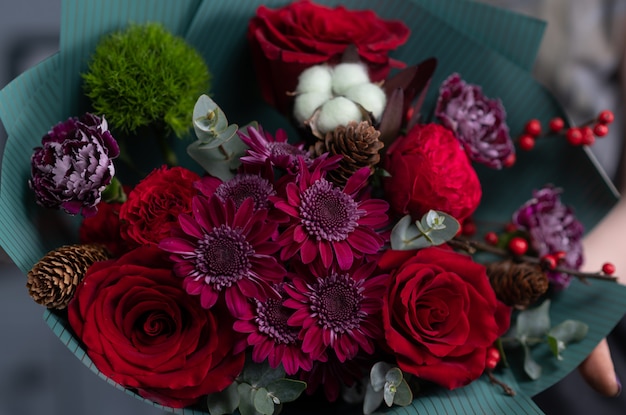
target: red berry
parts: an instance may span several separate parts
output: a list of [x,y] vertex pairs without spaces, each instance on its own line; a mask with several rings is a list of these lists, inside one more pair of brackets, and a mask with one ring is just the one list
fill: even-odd
[[528,248],[528,241],[525,239],[521,237],[514,237],[509,241],[508,245],[508,249],[515,255],[518,256],[523,255],[527,252]]
[[564,127],[564,123],[565,124],[563,119],[559,117],[558,117],[551,119],[549,123],[549,128],[551,132],[557,133],[561,131]]
[[535,143],[535,138],[532,136],[527,134],[523,134],[519,139],[519,145],[521,149],[525,151],[529,151],[534,147]]
[[614,120],[614,115],[612,111],[608,110],[602,110],[599,115],[597,119],[599,123],[605,124],[609,124],[613,122]]
[[564,260],[566,256],[566,252],[562,251],[558,251],[553,253],[552,254],[558,262],[560,262]]
[[504,232],[511,233],[516,232],[518,229],[516,225],[510,222],[506,224],[504,230],[506,231]]
[[414,109],[412,106],[408,108],[405,115],[407,123],[408,122],[412,119],[412,118],[414,114]]
[[498,235],[494,232],[489,232],[485,234],[484,238],[486,242],[487,243],[491,245],[497,245],[499,240]]
[[534,137],[536,137],[540,134],[541,134],[542,127],[540,121],[536,119],[530,119],[525,125],[525,130],[524,128],[525,133]]
[[582,144],[583,135],[580,129],[575,127],[572,127],[567,130],[566,134],[566,138],[570,145],[577,146]]
[[509,168],[507,167],[511,167],[515,164],[516,160],[516,156],[515,153],[510,153],[503,162],[503,166]]
[[594,132],[592,128],[588,126],[586,126],[581,128],[582,136],[582,145],[590,146],[594,144],[595,142],[595,137]]
[[593,132],[596,136],[600,137],[604,137],[608,134],[609,130],[606,124],[596,123],[593,128]]
[[501,359],[500,352],[494,347],[490,347],[487,349],[486,362],[486,368],[490,370],[493,370],[497,366]]
[[471,236],[475,234],[477,230],[477,226],[476,225],[473,221],[469,220],[468,220],[463,223],[462,228],[462,234],[466,236]]
[[614,264],[607,262],[608,263],[604,263],[602,267],[602,272],[607,275],[613,275],[616,269]]
[[542,257],[540,258],[542,266],[549,270],[553,270],[557,267],[558,261],[556,257],[553,255],[549,254]]

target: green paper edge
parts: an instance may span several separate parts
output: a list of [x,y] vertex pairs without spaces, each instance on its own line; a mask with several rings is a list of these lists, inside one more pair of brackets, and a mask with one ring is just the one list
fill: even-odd
[[[404,17],[407,10],[413,13],[421,12],[423,18],[421,22],[425,20],[430,21],[431,25],[427,24],[423,26],[422,33],[432,34],[433,26],[439,26],[439,29],[445,28],[446,36],[446,41],[450,43],[452,49],[459,50],[457,49],[466,50],[467,44],[463,43],[466,46],[459,46],[460,39],[470,44],[468,53],[472,54],[478,51],[480,59],[489,59],[496,62],[509,72],[509,67],[517,67],[517,72],[513,71],[512,77],[520,76],[522,72],[526,72],[523,65],[521,65],[513,59],[497,52],[481,50],[484,45],[480,42],[480,38],[476,36],[468,35],[456,31],[451,27],[446,27],[445,19],[440,19],[424,10],[398,1],[391,1],[385,4],[391,6],[385,8],[385,13],[389,14],[392,12],[399,13]],[[595,300],[603,304],[607,301],[613,304],[611,310],[614,314],[607,316],[599,315],[595,317],[601,321],[595,327],[598,329],[584,341],[578,344],[570,346],[564,355],[572,368],[564,368],[561,372],[569,372],[578,364],[573,364],[579,356],[585,356],[597,341],[605,335],[612,328],[611,321],[617,321],[614,315],[623,315],[626,305],[621,298],[626,298],[624,294],[624,287],[618,286],[617,289],[606,289],[602,288],[602,284],[595,284],[599,292],[595,294]],[[7,186],[0,187],[0,216],[1,221],[0,241],[3,247],[10,248],[7,244],[12,245],[16,240],[10,237],[11,233],[19,238],[24,235],[17,230],[10,229],[5,226],[21,222],[25,219],[32,218],[33,212],[27,212],[17,209],[22,201],[25,205],[28,197],[23,186],[24,181],[21,181],[22,185],[21,189],[12,189],[6,193],[3,189]],[[601,174],[593,175],[591,181],[577,182],[576,188],[578,191],[582,187],[593,186],[593,190],[603,201],[600,205],[581,209],[586,218],[583,220],[589,227],[594,224],[605,214],[615,201],[615,195],[611,189],[606,185],[605,180]],[[64,72],[57,73],[52,69],[46,69],[47,65],[42,65],[32,72],[46,81],[43,87],[35,88],[27,82],[10,83],[10,89],[4,88],[0,97],[3,105],[10,101],[7,97],[14,94],[24,94],[21,96],[32,97],[42,89],[58,87],[64,84],[60,81],[54,82],[49,82],[56,77],[61,77]],[[467,387],[454,391],[447,391],[439,390],[432,395],[428,395],[428,399],[435,403],[428,403],[428,405],[434,405],[434,410],[445,408],[452,401],[464,402],[468,398],[468,394],[475,395],[479,390],[482,393],[484,385],[488,383],[480,379]],[[15,145],[17,141],[15,137],[20,137],[26,129],[25,117],[19,116],[17,120],[18,127],[11,125],[11,130],[15,133],[10,135],[4,154],[5,158],[11,159],[14,163],[25,158],[23,157],[14,158],[15,153],[23,156],[25,152],[25,143],[21,143],[21,148]],[[518,398],[521,406],[521,410],[531,412],[509,412],[512,413],[542,413],[527,396],[530,396],[534,390],[540,391],[549,386],[533,383],[531,387],[521,380],[519,386],[523,393]],[[31,251],[29,258],[40,257],[39,252],[44,252],[45,247],[37,246],[42,244],[37,240],[38,231],[36,230],[24,238],[19,240],[23,245],[15,245],[15,248],[8,254],[13,258],[17,254],[24,250]],[[67,331],[56,328],[55,332],[64,343],[84,362],[90,362],[83,351],[79,347],[77,341]],[[424,410],[427,400],[423,400],[417,399],[412,406],[405,408],[394,408],[386,413],[411,414]],[[49,123],[41,130],[45,133],[50,126],[63,118],[62,115],[72,115],[71,108],[76,108],[80,103],[68,104],[69,100],[66,95],[63,101],[65,110],[64,114],[59,115],[51,122],[43,117],[40,121]],[[573,157],[574,165],[578,164],[579,160],[589,160],[578,169],[586,172],[590,168],[596,169],[596,167],[584,151],[573,151]],[[370,4],[375,5],[379,3],[372,1],[350,1],[346,0],[341,2],[331,1],[321,2],[334,4],[339,3],[343,4],[350,8],[367,8]],[[227,4],[219,5],[226,8],[223,10],[226,14],[235,12],[239,6],[253,8],[255,5],[245,1],[232,1]],[[0,177],[5,184],[14,178],[12,174],[16,166],[10,164],[3,166],[3,173]],[[553,306],[553,318],[555,322],[560,313],[571,317],[572,315],[565,305],[561,310],[558,302],[562,299],[557,299]],[[258,118],[263,119],[265,114],[276,117],[276,114],[272,114],[273,109],[268,109],[265,105],[259,103],[260,112],[252,111],[247,114],[255,114]],[[470,74],[468,79],[477,79],[472,81],[481,84],[480,79],[489,78],[488,74],[475,73],[476,69],[464,72]],[[551,114],[557,113],[561,115],[562,111],[556,102],[549,102],[554,100],[549,98],[546,106]],[[531,95],[540,97],[545,100],[547,93],[541,87],[533,86],[530,91]],[[410,58],[428,53],[428,46],[421,45],[423,48],[411,49]],[[23,272],[26,272],[36,260],[24,259],[18,265]],[[49,325],[53,323],[62,326],[63,322],[57,319],[56,316],[46,311],[46,319]],[[552,377],[546,376],[544,384],[550,384],[562,377],[560,373],[555,372]],[[517,188],[515,192],[517,199],[526,200],[528,197],[524,189]],[[79,61],[76,54],[70,59],[62,61],[69,66],[82,66],[75,63]],[[519,85],[526,86],[530,84],[536,83],[527,73],[525,79],[520,81]],[[85,3],[78,2],[77,0],[68,0],[64,5],[70,4],[80,8],[87,7]],[[571,197],[574,204],[578,207],[577,201],[582,200],[584,203],[590,201],[586,192],[584,197]],[[458,60],[464,60],[459,57],[455,59],[446,60],[446,65],[453,67],[458,66]],[[170,408],[163,408],[177,413],[192,414],[194,415],[202,413],[197,411],[189,412],[184,412],[189,410],[173,410]],[[505,197],[498,191],[499,198],[506,202],[505,205],[513,205],[512,199]],[[512,98],[503,99],[506,105],[513,105],[520,102]],[[572,285],[573,293],[577,295],[589,296],[588,292],[582,291],[578,295],[576,289],[576,283]],[[23,178],[28,176],[28,170],[24,176],[23,171],[24,169],[20,161],[18,170],[23,172],[17,176]],[[501,176],[497,176],[499,180],[494,181],[495,185],[506,183],[506,181],[501,179]],[[495,94],[500,88],[494,86],[489,90]],[[0,115],[6,124],[6,111],[3,111]],[[407,55],[407,52],[400,52],[396,57],[400,58]],[[198,13],[203,6],[208,6],[209,2],[204,1],[200,6]],[[523,161],[523,166],[532,165],[532,161]],[[500,206],[493,209],[495,211],[502,212],[503,208]],[[228,53],[228,47],[223,45],[224,53]],[[417,25],[410,17],[405,21],[411,21],[413,25]],[[481,177],[485,176],[489,177],[489,173],[482,172]],[[236,72],[231,75],[237,80],[238,73]],[[150,404],[159,407],[162,407],[149,401],[146,401]],[[22,106],[15,105],[15,109],[19,110]],[[30,100],[30,98],[21,100],[22,103]],[[286,122],[279,116],[280,123]],[[597,183],[605,183],[598,188]],[[213,21],[220,17],[212,16]],[[532,187],[538,182],[534,179]],[[114,384],[109,378],[106,382]],[[424,44],[430,42],[421,39]],[[67,53],[67,47],[65,47],[63,53]],[[413,60],[408,62],[413,64],[417,60]],[[98,371],[92,365],[91,370]],[[504,373],[505,378],[510,375],[505,372]],[[124,7],[130,3],[123,2]],[[565,192],[564,198],[570,196]],[[494,387],[492,385],[488,385],[490,390]],[[537,111],[543,113],[543,108]],[[579,287],[583,289],[587,289],[590,287]],[[229,84],[223,80],[222,84]],[[27,160],[31,156],[29,151]],[[540,163],[545,165],[543,159]],[[77,52],[72,49],[72,54]],[[431,4],[437,4],[436,0]],[[432,2],[420,2],[426,4]],[[249,16],[243,19],[247,21]],[[490,214],[484,213],[491,218]],[[538,360],[543,358],[539,355]],[[519,120],[518,124],[524,122]],[[249,70],[250,66],[244,69]],[[282,4],[285,2],[275,2]],[[85,18],[85,22],[90,21]],[[545,115],[546,119],[550,115]],[[519,124],[514,127],[519,128]],[[568,300],[564,300],[566,305]],[[222,62],[221,57],[218,61]],[[558,172],[563,170],[556,169]],[[128,394],[133,392],[126,391]],[[101,16],[92,16],[98,18]],[[194,20],[196,23],[200,20]],[[240,59],[243,55],[238,56]],[[464,69],[468,68],[463,65]],[[433,85],[437,84],[433,81]],[[550,175],[554,175],[553,171]],[[31,249],[36,246],[36,249]],[[537,353],[541,352],[539,349]],[[192,27],[193,23],[189,26]]]

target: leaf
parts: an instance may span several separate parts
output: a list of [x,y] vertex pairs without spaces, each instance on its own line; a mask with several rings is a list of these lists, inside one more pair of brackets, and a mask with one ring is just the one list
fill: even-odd
[[268,391],[264,388],[259,388],[256,392],[254,399],[254,406],[256,410],[260,413],[264,415],[272,415],[274,412],[274,403],[272,398]]
[[[371,383],[367,383],[366,387],[366,391],[363,403],[363,415],[370,415],[379,408],[383,401],[384,397],[383,387],[378,391],[374,389]],[[384,388],[384,382],[383,385]]]
[[410,405],[413,400],[413,394],[407,382],[403,379],[399,385],[397,386],[396,391],[394,397],[393,404],[400,406],[406,406]]
[[389,93],[388,92],[387,104],[383,112],[378,129],[380,132],[380,140],[384,145],[381,151],[381,155],[388,149],[400,133],[402,122],[404,118],[403,104],[404,100],[404,92],[398,88]]
[[238,387],[236,381],[224,390],[220,392],[208,395],[207,400],[207,405],[210,415],[224,415],[231,414],[236,410],[239,405],[240,400],[239,396]]
[[234,135],[238,126],[229,126],[226,116],[219,106],[209,97],[203,94],[197,99],[193,112],[193,123],[196,136],[204,143],[209,144],[213,147],[217,147]]
[[440,211],[431,210],[424,215],[423,215],[419,223],[416,224],[419,229],[430,242],[434,246],[440,245],[452,239],[458,232],[460,228],[459,222],[452,216]]
[[254,402],[257,390],[252,388],[250,384],[246,383],[240,383],[237,388],[240,397],[239,408],[240,415],[256,415],[258,414],[255,408]]
[[401,370],[396,367],[394,367],[389,370],[388,371],[385,376],[386,382],[395,387],[396,387],[401,383],[403,379],[403,375]]
[[295,401],[306,389],[307,385],[306,382],[286,378],[279,379],[272,382],[267,385],[267,389],[271,395],[278,399],[278,403],[274,400],[276,404]]
[[565,343],[552,336],[548,335],[547,340],[548,345],[554,356],[559,360],[563,360],[563,359],[560,353],[566,348]]
[[580,341],[585,338],[588,332],[588,325],[580,321],[568,319],[550,329],[548,333],[548,344],[555,357],[559,360],[562,360],[561,352],[564,351],[568,343]]
[[528,345],[524,343],[523,345],[524,351],[524,371],[531,379],[536,380],[541,376],[542,368],[533,358],[530,352],[530,349]]
[[268,362],[265,361],[261,363],[247,363],[242,373],[242,379],[251,385],[257,387],[266,387],[271,383],[277,380],[284,378],[285,372],[281,365],[274,369],[270,367]]
[[397,250],[404,250],[415,249],[430,246],[430,243],[424,238],[420,236],[420,231],[412,222],[411,215],[406,215],[399,220],[393,227],[390,237],[390,241],[392,249]]
[[370,382],[369,382],[372,386],[374,391],[378,392],[383,390],[384,386],[387,381],[386,376],[388,372],[392,367],[390,364],[381,361],[374,364],[370,372]]
[[545,300],[540,306],[520,312],[516,320],[517,332],[516,337],[524,344],[528,343],[528,338],[542,338],[547,333],[550,328],[550,318],[549,314],[550,304],[550,300]]

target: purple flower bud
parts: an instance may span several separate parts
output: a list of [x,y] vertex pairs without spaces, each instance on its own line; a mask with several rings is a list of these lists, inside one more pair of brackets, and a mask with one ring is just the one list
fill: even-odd
[[80,118],[73,117],[54,126],[42,139],[42,146],[35,148],[31,160],[31,173],[32,177],[29,181],[29,186],[35,193],[36,200],[39,205],[49,208],[61,208],[73,215],[80,213],[85,217],[94,215],[97,211],[97,205],[100,201],[102,192],[111,181],[115,173],[112,160],[119,155],[119,146],[108,130],[106,119],[87,113]]
[[467,84],[460,78],[459,74],[454,73],[442,83],[435,111],[436,116],[444,126],[452,130],[460,141],[471,160],[498,169],[502,168],[507,158],[515,152],[515,148],[509,134],[509,130],[506,121],[506,113],[500,101],[495,99],[489,99],[483,95],[481,88],[475,85]]
[[[584,231],[583,225],[576,219],[571,208],[561,203],[559,195],[561,191],[551,186],[546,186],[541,189],[532,193],[534,197],[521,206],[513,215],[513,223],[529,233],[533,249],[541,256],[562,251],[565,255],[563,266],[577,271],[583,263],[583,254],[582,239]],[[555,288],[559,290],[567,287],[571,279],[570,275],[558,272],[548,272],[548,278]]]

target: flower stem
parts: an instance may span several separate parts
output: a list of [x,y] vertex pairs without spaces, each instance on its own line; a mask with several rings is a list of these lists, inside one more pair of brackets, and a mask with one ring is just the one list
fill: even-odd
[[[512,256],[510,252],[504,249],[485,243],[479,241],[455,238],[447,242],[449,245],[453,247],[464,251],[470,254],[473,254],[479,251],[486,252],[503,257],[510,257]],[[582,281],[584,283],[588,284],[587,279],[596,279],[615,282],[619,279],[614,276],[604,274],[600,272],[589,273],[563,267],[556,267],[550,271],[565,273],[575,277]],[[542,265],[540,258],[524,255],[519,255],[513,256],[513,258],[520,261],[538,265]]]

